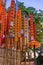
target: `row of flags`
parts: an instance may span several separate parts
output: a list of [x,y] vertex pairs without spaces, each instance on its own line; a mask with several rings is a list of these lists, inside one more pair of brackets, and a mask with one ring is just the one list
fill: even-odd
[[[27,44],[28,45],[29,40],[34,40],[34,39],[36,40],[36,24],[35,23],[33,23],[34,20],[33,20],[33,14],[30,14],[30,25],[29,24],[28,16],[25,15],[22,15],[22,11],[21,11],[21,8],[18,7],[18,1],[16,0],[16,5],[14,0],[11,0],[11,5],[10,8],[8,12],[6,11],[6,9],[4,5],[3,6],[1,2],[2,0],[0,0],[0,5],[1,7],[0,8],[2,9],[0,10],[0,46],[2,46],[2,45],[4,46],[4,45],[7,45],[9,49],[11,47],[14,48],[14,47],[17,47],[19,49],[22,48],[22,46],[25,46]],[[29,26],[30,26],[30,37],[29,37]],[[22,16],[24,17],[22,18]],[[22,21],[22,19],[24,20]],[[3,45],[3,44],[5,44]],[[2,38],[3,38],[3,39]],[[30,39],[29,39],[30,38]],[[4,40],[4,41],[3,41]],[[3,41],[3,42],[2,41]]]

